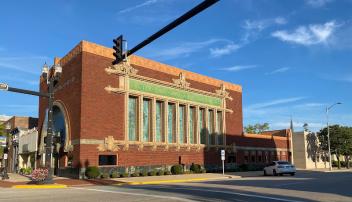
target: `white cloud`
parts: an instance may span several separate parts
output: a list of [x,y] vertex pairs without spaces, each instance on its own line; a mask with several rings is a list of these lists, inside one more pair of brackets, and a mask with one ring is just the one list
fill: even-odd
[[255,65],[237,65],[235,66],[223,68],[219,69],[222,70],[234,72],[236,72],[248,69],[252,69],[258,67]]
[[274,20],[275,23],[279,25],[282,25],[287,24],[287,19],[286,19],[282,17],[276,17]]
[[290,97],[292,98],[288,98],[278,99],[266,102],[261,103],[257,103],[249,106],[248,109],[259,109],[274,106],[284,104],[290,103],[298,101],[305,99],[305,97]]
[[152,5],[158,2],[160,0],[148,0],[140,4],[124,9],[119,11],[120,14],[130,12],[139,8]]
[[240,47],[239,45],[232,43],[230,44],[228,44],[221,48],[210,48],[210,53],[212,57],[219,57],[221,56],[230,54],[235,51],[239,49]]
[[160,49],[160,47],[157,51],[153,51],[153,52],[150,57],[157,57],[165,59],[172,59],[180,57],[188,57],[190,54],[202,51],[206,48],[215,44],[221,43],[223,44],[227,44],[222,48],[214,48],[209,49],[211,55],[215,57],[219,57],[223,55],[229,54],[235,50],[239,48],[235,45],[233,41],[225,39],[217,39],[213,38],[215,39],[210,39],[205,41],[195,42],[187,42],[179,43],[172,48]]
[[334,0],[306,0],[306,2],[305,0],[306,4],[315,8],[322,7],[329,3],[333,1]]
[[328,105],[325,103],[318,103],[314,102],[312,103],[307,103],[296,105],[293,107],[302,109],[307,110],[313,108],[320,108],[324,109],[324,106]]
[[287,71],[291,68],[287,67],[284,67],[276,69],[271,72],[265,73],[268,75],[277,74],[278,73],[282,73]]
[[4,68],[5,69],[9,69],[34,75],[40,75],[41,71],[41,68],[45,61],[51,60],[50,59],[50,58],[43,56],[26,56],[24,57],[0,57],[0,69]]
[[252,30],[261,31],[271,26],[276,25],[282,25],[287,23],[287,20],[283,17],[279,17],[281,16],[274,18],[263,19],[259,20],[248,20],[248,19],[244,21],[244,25],[242,27],[247,30]]
[[312,45],[324,43],[327,43],[329,39],[333,34],[337,26],[334,20],[323,24],[314,24],[307,26],[301,26],[297,28],[292,32],[290,32],[286,30],[282,30],[276,31],[272,33],[272,36],[278,38],[279,40],[291,43],[294,43],[307,46]]

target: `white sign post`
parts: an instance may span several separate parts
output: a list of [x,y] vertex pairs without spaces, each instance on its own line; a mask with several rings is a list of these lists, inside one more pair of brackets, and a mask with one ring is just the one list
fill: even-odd
[[8,158],[8,154],[7,153],[3,154],[4,161],[5,160],[9,159]]
[[225,150],[221,150],[221,156],[222,164],[223,176],[224,174],[224,168],[225,154]]

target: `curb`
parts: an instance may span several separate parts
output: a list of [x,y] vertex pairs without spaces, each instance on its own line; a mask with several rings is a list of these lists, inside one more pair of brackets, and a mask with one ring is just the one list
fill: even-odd
[[54,184],[52,185],[16,185],[12,186],[12,188],[19,189],[54,189],[67,188],[67,185],[59,184]]
[[227,177],[213,178],[198,178],[188,179],[170,180],[161,180],[153,181],[135,182],[123,182],[115,184],[113,185],[119,185],[117,186],[126,185],[146,185],[159,184],[176,183],[192,182],[203,181],[211,180],[222,179],[228,179],[231,177],[225,176]]

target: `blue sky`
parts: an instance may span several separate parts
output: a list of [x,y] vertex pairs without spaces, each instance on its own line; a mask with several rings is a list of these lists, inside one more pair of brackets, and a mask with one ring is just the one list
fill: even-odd
[[[249,124],[268,122],[272,129],[288,128],[291,115],[297,130],[301,130],[303,123],[307,122],[313,130],[318,130],[326,124],[325,107],[338,101],[344,103],[331,110],[331,122],[346,125],[352,125],[352,59],[352,0],[223,0],[136,53],[158,61],[227,81],[242,85],[243,93],[244,125]],[[55,56],[62,57],[81,40],[86,40],[107,46],[112,46],[112,39],[122,33],[127,40],[130,48],[174,19],[202,1],[198,0],[163,0],[107,1],[85,1],[64,0],[54,1],[5,1],[0,4],[0,80],[16,87],[38,90],[38,80],[41,68],[45,61],[51,64]],[[38,116],[37,108],[38,98],[5,92],[0,92],[0,114],[11,115]]]

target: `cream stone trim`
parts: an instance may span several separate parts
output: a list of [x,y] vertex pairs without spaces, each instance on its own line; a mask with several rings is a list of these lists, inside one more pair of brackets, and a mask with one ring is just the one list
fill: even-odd
[[168,143],[168,100],[165,100],[164,103],[164,111],[163,109],[164,115],[163,120],[165,124],[164,125],[164,129],[163,127],[164,131],[163,129],[164,133],[163,134],[165,139],[164,139],[165,141],[163,142]]
[[205,109],[205,128],[207,129],[206,132],[206,144],[207,146],[211,145],[208,143],[210,143],[209,136],[209,122],[208,117],[209,119],[209,112],[208,114],[209,109],[207,106]]
[[125,76],[136,75],[138,71],[138,70],[134,68],[130,65],[128,61],[125,61],[121,62],[112,66],[110,66],[104,70],[109,74],[115,74],[121,76],[119,75]]
[[144,137],[143,131],[144,133],[143,128],[143,95],[139,95],[138,98],[138,108],[137,106],[138,121],[137,126],[138,124],[138,141],[143,141],[143,135]]
[[243,150],[247,151],[251,150],[266,151],[289,151],[288,149],[284,148],[273,148],[257,147],[248,147],[240,146],[236,146],[236,150]]
[[200,111],[199,106],[194,107],[196,108],[195,113],[196,113],[195,117],[196,125],[195,130],[196,134],[196,138],[195,143],[198,143],[196,144],[200,145],[200,131],[201,133],[200,127],[200,123],[199,125],[200,119],[199,115]]
[[229,96],[229,92],[226,91],[226,87],[223,83],[220,85],[220,89],[215,91],[217,95],[224,98],[229,98],[227,99],[233,100],[233,98]]
[[186,79],[185,75],[181,72],[180,71],[179,78],[180,79],[172,79],[174,84],[180,88],[184,89],[189,88],[190,84],[190,83],[187,82]]
[[179,139],[179,126],[180,128],[179,123],[179,102],[176,102],[175,105],[176,112],[175,113],[175,135],[176,141],[174,141],[178,144],[180,144]]
[[151,132],[151,137],[153,142],[156,142],[156,98],[154,98],[156,97],[152,98],[151,103],[152,101],[151,108],[151,116],[152,114],[151,123],[152,127],[150,128],[152,129]]
[[186,130],[185,129],[186,136],[186,143],[189,144],[190,144],[190,115],[189,117],[190,113],[190,106],[191,105],[187,104],[184,106],[186,107],[185,112],[186,114],[185,118],[184,122],[185,120],[185,124]]
[[[184,87],[180,87],[180,85],[175,83],[172,83],[156,79],[136,74],[137,75],[129,75],[130,77],[138,80],[147,82],[163,86],[174,88],[176,89],[181,88],[186,91],[191,92],[192,92],[204,95],[221,98],[224,98],[224,96],[219,94],[202,90],[193,88],[188,86]],[[230,99],[230,97],[227,98]]]
[[104,139],[104,143],[103,144],[99,144],[98,148],[97,146],[98,151],[102,152],[106,151],[115,152],[119,150],[118,146],[116,144],[116,140],[114,140],[113,136],[109,136]]

